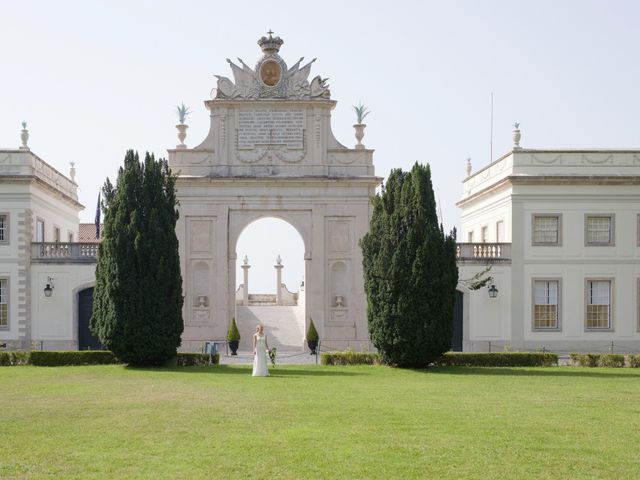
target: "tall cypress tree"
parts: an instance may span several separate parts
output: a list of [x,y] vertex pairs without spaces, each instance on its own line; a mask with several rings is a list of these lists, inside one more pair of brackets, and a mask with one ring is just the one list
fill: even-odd
[[119,170],[115,188],[107,178],[102,191],[104,200],[104,224],[103,239],[99,247],[91,328],[105,346],[124,362],[133,365],[158,365],[175,356],[183,331],[182,308],[182,286],[177,239],[175,229],[178,213],[176,209],[175,178],[171,173],[165,159],[156,160],[152,154],[146,153],[144,163],[140,163],[138,154],[130,150],[126,154],[123,166]]
[[450,349],[453,330],[453,310],[458,274],[456,259],[455,231],[446,236],[438,222],[429,166],[416,163],[409,173],[398,169],[393,169],[381,193],[373,198],[373,212],[369,232],[362,239],[364,277],[368,306],[367,312],[370,338],[386,363],[404,367],[423,368]]

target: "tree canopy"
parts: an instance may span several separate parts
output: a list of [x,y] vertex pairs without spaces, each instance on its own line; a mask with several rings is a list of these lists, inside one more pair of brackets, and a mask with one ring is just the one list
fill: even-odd
[[368,323],[371,341],[379,351],[384,362],[398,366],[423,368],[450,349],[453,330],[453,311],[458,274],[456,259],[455,231],[446,236],[436,214],[436,204],[432,186],[430,167],[416,163],[408,173],[396,168],[392,170],[380,194],[373,197],[373,211],[369,233],[362,238],[363,261]]
[[158,365],[173,357],[180,345],[183,328],[182,309],[183,301],[178,246],[175,228],[178,217],[174,178],[165,159],[155,160],[153,154],[146,153],[144,162],[140,162],[137,152],[130,150],[126,153],[124,164],[119,170],[115,187],[107,178],[102,190],[104,217],[103,239],[99,247],[94,294],[94,304],[91,328],[105,346],[123,362],[134,365]]

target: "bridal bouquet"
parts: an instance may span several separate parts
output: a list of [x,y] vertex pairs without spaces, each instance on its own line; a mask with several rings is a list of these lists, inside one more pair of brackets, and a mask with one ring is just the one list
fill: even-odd
[[275,347],[274,347],[269,350],[268,349],[268,354],[273,367],[277,366],[276,365],[276,353],[277,351]]

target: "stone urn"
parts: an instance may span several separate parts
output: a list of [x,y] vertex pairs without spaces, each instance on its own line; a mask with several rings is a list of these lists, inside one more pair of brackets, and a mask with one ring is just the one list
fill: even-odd
[[365,124],[360,123],[353,125],[353,126],[355,130],[355,136],[358,142],[355,147],[355,149],[365,149],[365,145],[361,142],[364,136],[364,129],[365,129],[367,125]]
[[176,125],[176,129],[178,130],[178,138],[180,142],[181,143],[175,147],[178,149],[186,149],[187,147],[184,141],[186,138],[187,134],[186,133],[187,128],[188,130],[188,125],[180,123],[181,124]]
[[28,129],[24,128],[21,131],[21,138],[22,144],[19,149],[28,150],[29,148],[27,144],[29,137],[29,133]]
[[520,143],[521,137],[521,133],[519,127],[519,123],[515,123],[514,126],[514,130],[512,134],[513,142],[513,150],[517,150],[521,149]]

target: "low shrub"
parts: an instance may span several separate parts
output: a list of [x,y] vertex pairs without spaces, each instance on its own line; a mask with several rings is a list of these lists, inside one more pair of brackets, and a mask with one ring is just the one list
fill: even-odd
[[602,367],[621,368],[625,366],[625,356],[621,354],[601,354],[599,361],[599,366]]
[[94,365],[113,364],[118,363],[116,358],[113,352],[102,350],[66,351],[48,351],[30,351],[30,364],[38,366],[57,366],[80,365]]
[[628,360],[628,363],[629,367],[636,368],[640,368],[640,354],[631,354],[627,356]]
[[11,351],[9,352],[0,352],[0,366],[12,366],[25,365],[29,364],[30,360],[30,352],[26,351]]
[[584,367],[609,367],[620,368],[625,366],[625,356],[621,354],[581,353],[571,353],[570,358],[572,365]]
[[589,367],[597,367],[599,362],[599,354],[570,353],[569,357],[572,365],[576,366]]
[[219,354],[217,353],[211,355],[203,353],[178,353],[169,363],[169,365],[174,366],[200,366],[215,365],[219,364]]
[[431,364],[435,366],[455,366],[478,367],[525,367],[548,366],[558,366],[558,355],[553,353],[531,352],[497,352],[493,353],[453,352],[448,352]]
[[341,352],[335,352],[321,353],[321,365],[377,365],[381,363],[379,354],[375,352],[355,352],[352,350],[348,350]]
[[232,341],[240,341],[241,337],[236,323],[235,317],[232,317],[232,322],[228,330],[227,335],[227,341],[231,342]]
[[319,335],[316,329],[312,319],[310,319],[310,323],[306,334],[306,340],[309,342],[318,342],[319,340]]

